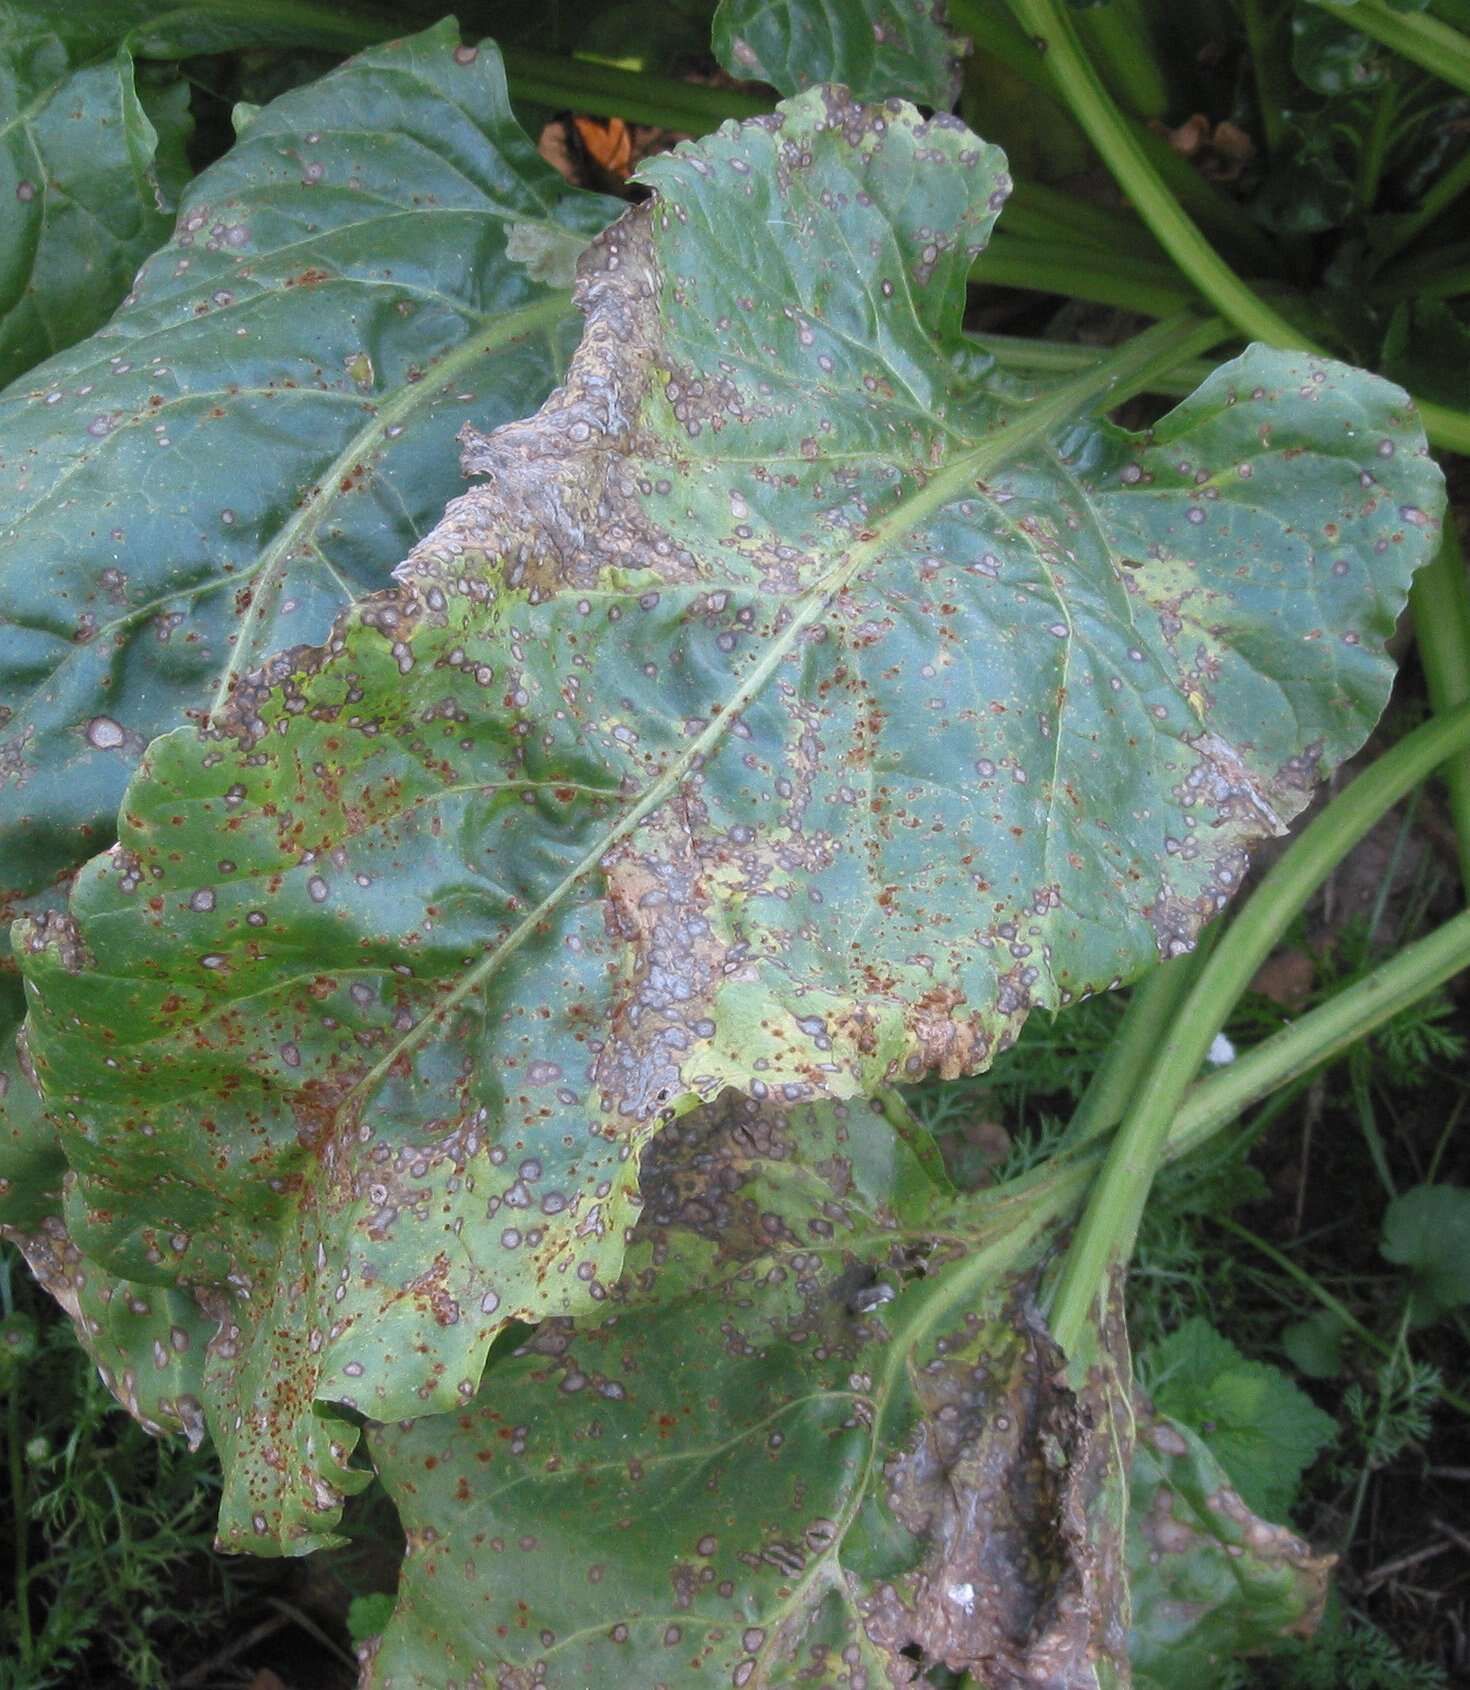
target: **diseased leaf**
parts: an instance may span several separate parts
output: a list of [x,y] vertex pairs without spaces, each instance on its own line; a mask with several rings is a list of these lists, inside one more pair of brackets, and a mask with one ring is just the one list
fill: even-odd
[[948,27],[945,0],[741,0],[720,0],[711,28],[714,51],[724,68],[737,78],[764,81],[788,97],[821,83],[843,83],[860,101],[900,97],[942,112],[950,109],[959,95],[962,56],[969,46]]
[[1334,1555],[1318,1556],[1294,1532],[1256,1517],[1242,1500],[1203,1440],[1188,1428],[1145,1411],[1140,1416],[1132,1462],[1128,1566],[1132,1611],[1129,1651],[1137,1690],[1195,1690],[1218,1683],[1228,1663],[1273,1649],[1288,1638],[1310,1636],[1322,1617]]
[[1277,1368],[1248,1358],[1201,1317],[1193,1317],[1146,1354],[1143,1371],[1160,1411],[1195,1431],[1252,1510],[1274,1518],[1284,1516],[1294,1504],[1302,1473],[1336,1436],[1337,1424]]
[[24,1049],[20,1031],[25,1008],[20,983],[16,976],[0,974],[0,1235],[7,1226],[29,1231],[59,1210],[61,1181],[67,1166],[57,1136],[47,1122]]
[[1076,1398],[1060,1381],[1061,1359],[1032,1303],[1033,1268],[1078,1181],[1063,1179],[1023,1200],[975,1198],[953,1210],[930,1189],[890,1128],[868,1105],[779,1109],[729,1098],[668,1129],[649,1150],[645,1210],[629,1249],[627,1276],[595,1316],[545,1323],[518,1351],[492,1364],[479,1397],[461,1413],[369,1429],[370,1451],[408,1533],[397,1608],[364,1679],[375,1690],[484,1683],[563,1690],[649,1686],[929,1685],[932,1667],[971,1672],[991,1690],[1095,1686],[1121,1667],[1125,1621],[1120,1542],[1099,1524],[1093,1504],[1107,1474],[1127,1462],[1127,1433],[1105,1379]]
[[[512,228],[588,238],[616,207],[566,186],[513,123],[494,47],[463,48],[451,23],[374,51],[264,109],[236,148],[189,187],[172,240],[145,265],[124,307],[103,331],[42,367],[0,402],[0,911],[42,892],[110,839],[124,783],[150,738],[208,710],[236,674],[282,644],[320,639],[351,595],[379,586],[459,485],[450,441],[466,414],[499,421],[534,409],[564,365],[567,299],[537,283],[505,248]],[[149,49],[197,50],[227,31],[212,9],[190,8]]]
[[229,1298],[238,1328],[206,1377],[206,1412],[226,1444],[225,1538],[310,1545],[324,1527],[312,1403],[339,1402],[388,1421],[468,1401],[501,1324],[579,1312],[617,1280],[643,1144],[672,1117],[730,1088],[791,1103],[984,1067],[1036,1003],[1054,1007],[1185,950],[1243,877],[1247,841],[1280,828],[1377,716],[1390,678],[1382,644],[1433,536],[1442,488],[1401,392],[1318,359],[1252,349],[1141,438],[1076,416],[1099,396],[1098,377],[1038,396],[993,377],[958,332],[966,275],[1008,188],[1002,160],[956,123],[821,90],[646,167],[659,197],[598,238],[578,283],[587,329],[566,383],[536,418],[467,437],[465,466],[484,478],[411,553],[395,588],[350,610],[325,647],[296,646],[240,680],[209,726],[156,740],[123,803],[118,846],[79,876],[70,911],[17,929],[31,991],[30,1051],[75,1174],[65,1214],[75,1246],[119,1275]]
[[370,21],[345,18],[306,0],[277,0],[265,11],[228,0],[192,0],[162,8],[150,0],[4,0],[0,10],[0,200],[6,208],[8,240],[0,257],[0,387],[100,325],[124,297],[138,264],[164,240],[189,170],[184,149],[190,131],[189,88],[175,63],[191,55],[253,47],[304,45],[346,52],[375,33]]
[[[29,1233],[7,1226],[3,1235],[20,1248],[37,1280],[72,1317],[79,1339],[98,1367],[103,1383],[150,1433],[178,1432],[186,1436],[192,1449],[201,1446],[206,1428],[200,1396],[205,1350],[218,1324],[187,1291],[120,1281],[77,1251],[58,1220],[49,1217]],[[347,1448],[357,1440],[353,1427]]]

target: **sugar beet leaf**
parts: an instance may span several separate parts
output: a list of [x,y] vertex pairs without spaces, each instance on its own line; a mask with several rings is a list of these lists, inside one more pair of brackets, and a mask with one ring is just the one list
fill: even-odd
[[820,88],[645,167],[657,197],[597,238],[577,283],[586,329],[565,383],[535,417],[466,438],[464,466],[480,479],[399,567],[396,586],[349,609],[325,645],[292,647],[241,678],[207,723],[156,739],[122,802],[116,847],[80,872],[69,906],[17,929],[30,992],[29,1055],[72,1171],[63,1220],[71,1246],[122,1279],[185,1288],[218,1322],[198,1391],[227,1468],[221,1534],[232,1546],[308,1548],[331,1534],[354,1433],[333,1404],[388,1422],[465,1405],[505,1321],[574,1317],[610,1295],[638,1209],[639,1154],[662,1125],[729,1089],[791,1105],[985,1066],[1035,1006],[1058,1006],[1185,950],[1241,880],[1249,840],[1279,830],[1376,718],[1391,674],[1382,646],[1437,519],[1440,483],[1401,391],[1327,361],[1251,348],[1143,436],[1089,416],[1148,351],[1128,348],[1099,375],[1040,392],[1003,380],[959,331],[965,279],[1009,188],[1002,158],[956,123]]
[[[370,1430],[375,1465],[403,1518],[409,1544],[395,1612],[372,1653],[365,1680],[372,1690],[428,1690],[445,1682],[640,1688],[654,1679],[685,1687],[932,1684],[931,1667],[967,1672],[994,1690],[1042,1684],[1081,1690],[1139,1672],[1138,1682],[1173,1686],[1313,1620],[1324,1596],[1326,1567],[1291,1533],[1252,1516],[1198,1438],[1139,1406],[1136,1454],[1120,1320],[1099,1347],[1109,1362],[1075,1395],[1038,1311],[1038,1268],[1085,1182],[1086,1169],[1057,1164],[1021,1198],[1006,1190],[956,1200],[932,1185],[882,1113],[866,1103],[781,1109],[729,1096],[660,1134],[645,1160],[645,1209],[630,1242],[623,1283],[602,1311],[550,1322],[492,1365],[467,1411]],[[1133,1508],[1122,1540],[1107,1496],[1130,1464]],[[1133,1634],[1125,1639],[1125,1565],[1133,1593]]]

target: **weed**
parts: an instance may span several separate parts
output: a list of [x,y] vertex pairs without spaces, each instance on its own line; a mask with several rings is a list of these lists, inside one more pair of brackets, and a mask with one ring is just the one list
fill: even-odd
[[218,1626],[233,1594],[229,1565],[210,1552],[218,1497],[218,1463],[210,1448],[191,1453],[178,1439],[153,1439],[117,1409],[115,1401],[9,1246],[2,1246],[0,1292],[7,1316],[30,1314],[40,1325],[36,1352],[0,1378],[5,1397],[5,1459],[0,1468],[4,1511],[14,1523],[15,1597],[0,1614],[0,1685],[9,1690],[124,1684],[138,1690],[169,1690],[185,1640]]

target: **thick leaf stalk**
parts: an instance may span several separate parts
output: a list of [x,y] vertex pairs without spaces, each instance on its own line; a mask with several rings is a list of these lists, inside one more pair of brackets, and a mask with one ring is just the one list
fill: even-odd
[[[1113,1274],[1130,1254],[1154,1174],[1188,1088],[1202,1066],[1211,1041],[1277,941],[1336,864],[1390,808],[1430,774],[1451,753],[1460,754],[1470,728],[1469,702],[1417,729],[1376,760],[1307,827],[1262,880],[1187,989],[1136,1089],[1069,1251],[1052,1300],[1051,1317],[1064,1346],[1081,1343]],[[1441,961],[1460,955],[1456,932],[1447,928],[1424,953]],[[1091,1110],[1081,1125],[1089,1136],[1113,1123]],[[1330,1005],[1317,1012],[1322,1025],[1342,1027]]]

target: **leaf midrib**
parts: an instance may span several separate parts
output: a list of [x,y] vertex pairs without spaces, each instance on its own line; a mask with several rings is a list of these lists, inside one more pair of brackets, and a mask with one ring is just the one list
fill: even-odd
[[[250,660],[250,643],[274,574],[303,545],[311,544],[322,519],[338,497],[338,483],[359,460],[376,450],[390,429],[436,397],[442,386],[479,357],[569,316],[569,295],[560,292],[490,320],[486,327],[447,353],[418,383],[407,384],[378,407],[330,464],[322,468],[310,492],[245,569],[190,584],[110,621],[98,634],[127,626],[166,603],[208,596],[225,588],[252,587],[251,604],[236,627],[234,642],[209,706],[209,715],[216,713]],[[14,711],[11,724],[25,720],[31,705],[71,660],[95,646],[95,639],[84,646],[70,645]],[[369,399],[333,394],[341,403],[372,405]],[[293,390],[319,400],[323,395],[315,390]],[[58,483],[46,490],[47,501],[55,493]],[[198,397],[192,394],[181,396],[173,404]]]
[[766,1672],[767,1653],[780,1640],[786,1622],[818,1579],[836,1584],[851,1605],[846,1580],[833,1580],[831,1568],[841,1568],[841,1553],[849,1530],[868,1496],[879,1452],[894,1406],[900,1375],[911,1376],[912,1357],[943,1319],[961,1309],[976,1307],[988,1283],[997,1282],[1049,1223],[1067,1211],[1085,1189],[1090,1172],[1083,1164],[1057,1170],[1049,1186],[1040,1187],[1012,1227],[987,1247],[950,1266],[909,1326],[891,1336],[882,1372],[868,1396],[875,1410],[869,1430],[867,1458],[834,1531],[831,1545],[812,1565],[770,1619],[767,1643],[760,1652],[758,1673],[752,1677],[752,1690],[763,1690],[769,1682]]
[[810,628],[861,571],[884,556],[904,536],[921,525],[1026,448],[1043,439],[1117,386],[1136,367],[1156,356],[1152,346],[1142,355],[1134,341],[1103,363],[1045,397],[1026,404],[1021,414],[999,427],[909,493],[839,556],[827,572],[789,602],[795,608],[783,631],[772,636],[760,660],[705,727],[647,788],[619,823],[605,834],[521,922],[464,975],[433,1011],[400,1037],[338,1104],[336,1120],[367,1097],[399,1061],[418,1047],[454,1008],[505,964],[605,857],[676,791],[688,774],[710,754]]
[[[388,429],[420,408],[423,390],[437,391],[435,385],[424,381],[408,385],[380,407],[373,418],[322,472],[315,487],[260,555],[256,576],[260,583],[238,627],[231,654],[207,710],[211,717],[219,711],[250,658],[252,641],[269,577],[290,555],[300,537],[313,535],[325,508],[336,495],[338,481],[368,452],[385,437]],[[434,367],[435,380],[450,378],[481,356],[567,314],[568,295],[560,292],[496,319],[482,333],[463,342]]]

